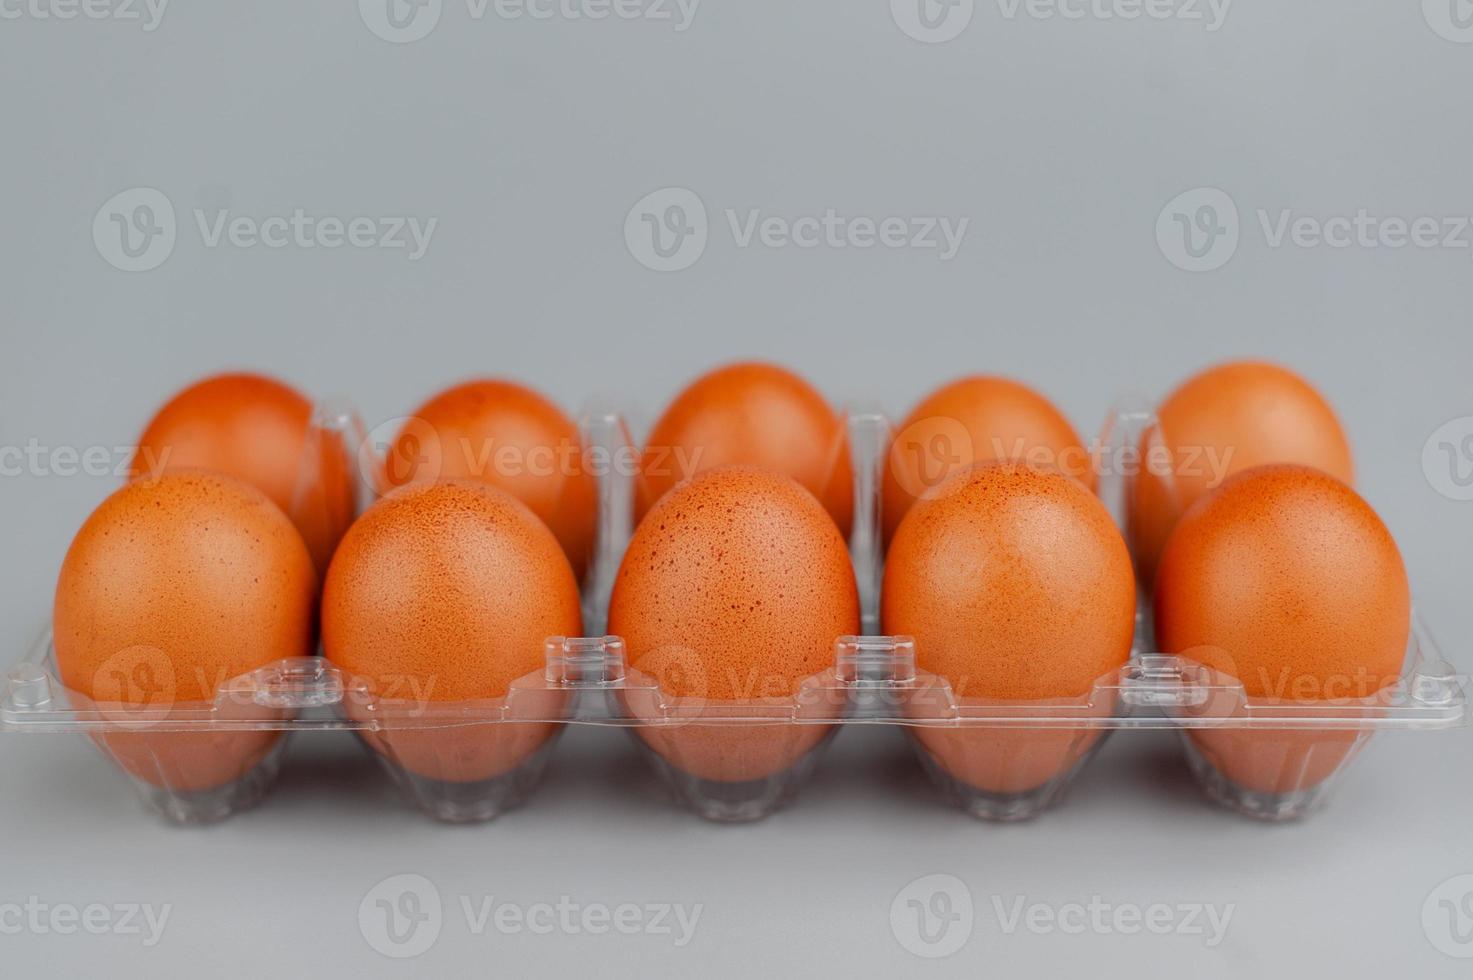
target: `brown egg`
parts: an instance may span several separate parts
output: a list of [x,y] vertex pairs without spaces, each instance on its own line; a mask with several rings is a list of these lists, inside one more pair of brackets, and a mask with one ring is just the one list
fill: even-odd
[[473,480],[413,484],[390,492],[367,511],[345,535],[327,575],[321,608],[324,655],[346,673],[350,688],[368,692],[361,702],[350,698],[349,710],[384,718],[388,728],[364,735],[373,747],[412,772],[433,779],[466,783],[486,779],[514,769],[556,732],[553,724],[516,722],[433,729],[393,726],[394,719],[409,720],[440,704],[484,701],[472,715],[494,716],[514,680],[543,669],[546,639],[582,633],[578,587],[564,553],[551,532],[525,505],[506,492]]
[[1093,478],[1090,456],[1070,423],[1046,398],[1024,385],[1002,377],[970,376],[950,383],[926,396],[899,426],[890,448],[883,479],[883,511],[885,540],[889,542],[903,517],[918,497],[974,462],[1007,458],[1045,468],[1057,468],[1091,486]]
[[[931,491],[913,506],[898,528],[887,555],[882,592],[882,621],[885,634],[914,636],[918,668],[946,680],[959,700],[1020,701],[1080,698],[1128,660],[1134,632],[1135,580],[1124,540],[1101,502],[1080,482],[1061,473],[1014,462],[977,463]],[[1019,793],[1038,787],[1082,758],[1098,737],[1094,730],[915,728],[912,732],[935,762],[956,780],[992,793]]]
[[594,542],[598,486],[586,459],[578,425],[548,399],[526,387],[502,380],[473,380],[445,390],[418,408],[396,437],[385,462],[388,481],[396,486],[418,481],[457,478],[477,479],[513,494],[554,531],[580,580],[586,568]]
[[1158,422],[1141,441],[1143,465],[1131,493],[1130,529],[1143,582],[1152,582],[1160,552],[1176,522],[1188,507],[1235,472],[1270,463],[1295,463],[1318,468],[1349,484],[1354,479],[1349,443],[1332,408],[1309,383],[1283,367],[1259,362],[1235,362],[1218,365],[1194,376],[1169,395],[1156,411]]
[[[1237,474],[1182,516],[1163,553],[1155,591],[1156,639],[1161,651],[1184,655],[1241,682],[1246,696],[1272,703],[1367,698],[1399,678],[1410,636],[1409,584],[1397,546],[1376,513],[1345,483],[1312,468],[1273,464]],[[1260,792],[1282,793],[1315,785],[1340,766],[1358,732],[1192,730],[1197,745],[1232,783]]]
[[354,518],[357,491],[344,447],[332,440],[319,438],[311,423],[313,406],[307,398],[279,381],[254,374],[223,374],[206,379],[176,394],[156,415],[140,437],[131,470],[136,478],[181,469],[210,469],[249,483],[266,493],[297,525],[319,569],[325,569],[338,540]]
[[[739,702],[789,705],[804,679],[834,666],[835,640],[859,631],[858,597],[850,557],[833,521],[812,494],[787,476],[750,467],[723,467],[681,484],[661,498],[635,532],[616,578],[609,611],[609,632],[624,638],[632,670],[656,679],[667,695],[716,706]],[[783,724],[747,727],[701,724],[698,718],[680,727],[641,727],[641,737],[677,768],[700,778],[730,782],[758,779],[787,769],[823,739],[828,726]]]
[[678,482],[717,467],[732,465],[754,466],[789,475],[818,498],[846,536],[851,528],[853,511],[853,476],[845,421],[806,380],[783,368],[763,363],[737,363],[715,370],[698,379],[677,396],[654,426],[642,452],[636,491],[636,520],[642,519],[655,502]]
[[[302,538],[278,507],[257,489],[214,472],[179,472],[129,483],[105,500],[79,530],[63,563],[56,591],[53,618],[55,654],[61,680],[81,704],[97,703],[127,720],[141,713],[155,722],[178,712],[209,709],[222,683],[282,658],[312,655],[317,577]],[[239,779],[264,757],[280,736],[278,732],[151,733],[138,724],[135,730],[104,734],[98,739],[124,769],[143,780],[181,792],[210,789]]]

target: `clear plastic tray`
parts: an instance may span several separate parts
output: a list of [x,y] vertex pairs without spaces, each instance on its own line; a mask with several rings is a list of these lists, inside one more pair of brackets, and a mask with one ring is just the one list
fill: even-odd
[[[1113,729],[1178,729],[1192,769],[1212,799],[1264,820],[1296,818],[1318,805],[1367,740],[1377,731],[1450,728],[1468,723],[1464,680],[1441,656],[1419,617],[1414,620],[1401,680],[1365,700],[1293,702],[1249,698],[1239,682],[1186,659],[1152,652],[1146,610],[1141,610],[1129,663],[1096,681],[1088,695],[1075,699],[1011,702],[956,697],[944,679],[918,670],[910,637],[837,636],[833,666],[805,680],[794,697],[725,701],[672,697],[629,663],[619,637],[548,638],[542,671],[522,677],[499,699],[463,703],[376,698],[363,683],[318,657],[283,660],[230,680],[210,703],[94,704],[60,684],[48,633],[9,669],[0,688],[0,731],[87,734],[130,776],[150,806],[180,822],[215,820],[260,799],[272,782],[289,732],[354,730],[415,804],[442,821],[485,820],[527,799],[567,723],[627,729],[659,770],[678,801],[708,819],[738,821],[761,818],[792,798],[838,727],[861,724],[902,726],[922,763],[950,798],[972,815],[1001,821],[1029,818],[1056,801]],[[585,625],[596,633],[606,621],[608,595],[630,532],[632,436],[621,415],[591,411],[583,419],[584,438],[600,473],[600,529],[584,587]],[[881,563],[879,496],[890,433],[885,416],[862,412],[847,419],[857,492],[851,544],[866,631],[876,631]],[[359,454],[367,433],[353,412],[331,407],[317,413],[313,459],[334,442],[365,478],[365,500],[376,487],[376,464]],[[1152,423],[1151,412],[1128,405],[1112,415],[1099,445],[1104,453],[1129,453]],[[1099,494],[1122,527],[1129,488],[1123,467],[1109,467],[1100,481]]]

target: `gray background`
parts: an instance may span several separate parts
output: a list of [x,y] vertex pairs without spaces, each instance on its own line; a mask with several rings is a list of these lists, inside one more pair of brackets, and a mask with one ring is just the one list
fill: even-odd
[[[222,366],[265,368],[315,393],[350,395],[371,422],[398,415],[465,373],[515,375],[569,405],[609,392],[650,413],[697,371],[734,356],[775,358],[807,374],[836,401],[904,410],[927,389],[963,371],[1003,372],[1030,380],[1089,432],[1124,390],[1158,394],[1208,361],[1243,354],[1276,358],[1308,374],[1334,401],[1354,439],[1362,489],[1401,541],[1422,611],[1455,661],[1470,665],[1473,506],[1437,494],[1421,467],[1422,444],[1444,422],[1473,414],[1470,250],[1268,247],[1254,210],[1452,216],[1473,214],[1467,174],[1473,47],[1439,38],[1416,3],[1237,1],[1219,32],[1188,21],[1009,20],[988,0],[959,38],[936,46],[907,38],[883,3],[705,0],[687,32],[654,21],[474,20],[453,0],[427,39],[392,45],[371,34],[352,2],[171,6],[155,32],[123,21],[0,19],[2,352],[0,356],[0,446],[124,446],[168,392]],[[966,948],[933,968],[948,975],[1466,977],[1423,933],[1421,905],[1441,881],[1473,870],[1473,741],[1466,732],[1390,736],[1375,743],[1325,812],[1300,826],[1257,826],[1202,802],[1170,736],[1117,735],[1061,808],[1024,827],[983,826],[943,806],[915,771],[898,732],[846,732],[796,806],[754,827],[712,827],[669,807],[624,737],[580,729],[565,739],[533,804],[486,827],[444,828],[411,813],[345,735],[298,739],[277,794],[263,807],[209,830],[167,828],[138,808],[127,785],[79,737],[0,737],[0,901],[173,903],[172,921],[154,949],[121,936],[0,935],[0,973],[20,977],[126,971],[158,977],[596,974],[600,976],[890,975],[926,967],[891,936],[890,899],[913,878],[943,871],[965,880],[979,923]],[[0,480],[0,614],[13,656],[45,625],[53,579],[70,536],[115,480],[30,473]],[[196,206],[269,214],[438,216],[439,228],[421,262],[398,251],[203,248],[187,211]],[[967,215],[972,225],[953,262],[930,251],[736,248],[719,212],[730,206],[782,214]],[[695,941],[678,950],[665,937],[469,935],[455,897],[487,893],[511,902],[702,902]],[[1236,903],[1226,942],[1212,950],[1193,937],[1000,934],[990,901],[1021,894],[1043,902]],[[405,871],[433,879],[450,914],[437,945],[417,960],[393,963],[371,950],[356,926],[359,901],[379,879]],[[659,275],[636,264],[622,241],[625,214],[644,193],[672,184],[699,192],[712,216],[711,243],[692,269]],[[1169,198],[1198,185],[1224,188],[1242,211],[1242,244],[1225,268],[1197,275],[1174,268],[1155,245],[1155,219]],[[161,268],[129,275],[104,263],[91,239],[93,213],[117,191],[158,187],[180,212],[179,243]]]

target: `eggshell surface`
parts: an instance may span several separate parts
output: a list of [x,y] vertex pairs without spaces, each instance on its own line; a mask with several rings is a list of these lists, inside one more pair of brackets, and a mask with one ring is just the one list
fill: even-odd
[[1043,396],[1027,386],[1005,377],[971,376],[956,380],[927,395],[897,427],[884,471],[883,498],[884,534],[890,540],[903,517],[919,496],[975,462],[997,459],[1030,462],[1037,466],[1057,468],[1089,485],[1092,481],[1090,457],[1075,429],[1057,408]]
[[[1156,636],[1162,651],[1185,656],[1240,682],[1247,697],[1272,702],[1352,701],[1371,697],[1399,678],[1410,638],[1410,596],[1406,572],[1394,539],[1371,507],[1344,483],[1315,468],[1273,464],[1237,474],[1183,515],[1164,551],[1155,589]],[[1331,738],[1312,732],[1203,732],[1191,736],[1235,784],[1265,792],[1285,792],[1317,783],[1338,766],[1355,732]]]
[[[386,494],[348,530],[329,571],[323,593],[322,626],[325,655],[362,689],[377,712],[387,718],[448,702],[499,701],[515,680],[543,668],[547,638],[581,634],[579,589],[567,559],[552,532],[523,504],[505,492],[474,480],[411,484]],[[414,772],[433,779],[466,782],[489,778],[514,768],[556,731],[553,725],[512,722],[433,730],[387,730],[366,736],[371,745]]]
[[135,477],[146,477],[181,469],[202,469],[220,472],[258,487],[294,521],[307,544],[320,571],[325,569],[335,545],[355,515],[356,501],[354,478],[345,448],[312,429],[312,403],[293,388],[262,375],[239,373],[209,377],[179,392],[153,417],[142,434],[131,466]]
[[733,465],[755,466],[790,476],[820,500],[844,535],[849,533],[853,514],[853,475],[845,421],[806,380],[783,368],[765,363],[737,363],[713,371],[696,380],[676,397],[653,427],[641,454],[639,479],[636,484],[636,519],[642,518],[662,495],[681,481],[718,467]]
[[438,394],[414,411],[392,443],[384,465],[391,486],[436,479],[476,479],[508,492],[526,505],[555,533],[578,577],[583,577],[594,542],[598,489],[577,424],[555,404],[530,388],[507,381],[483,379],[464,382]]
[[[1013,462],[974,463],[922,497],[900,523],[887,556],[881,599],[882,626],[886,634],[914,636],[918,668],[945,680],[961,701],[1009,702],[1081,698],[1128,660],[1134,632],[1135,580],[1126,545],[1103,505],[1082,483],[1062,473]],[[960,781],[996,793],[1022,792],[1038,786],[1084,755],[1098,735],[1064,730],[915,728],[911,731],[942,768]]]
[[1337,417],[1325,398],[1301,377],[1280,366],[1260,362],[1230,362],[1205,370],[1179,386],[1157,407],[1157,422],[1144,436],[1141,446],[1143,465],[1131,488],[1130,529],[1143,582],[1152,582],[1161,551],[1176,522],[1190,506],[1234,473],[1269,463],[1294,463],[1319,468],[1349,485],[1354,477],[1350,446]]
[[[221,474],[177,471],[127,484],[104,501],[79,530],[65,558],[57,584],[53,618],[55,656],[62,683],[84,703],[157,709],[161,719],[176,711],[208,709],[222,683],[279,659],[313,654],[317,574],[300,535],[279,508],[259,490]],[[276,742],[279,732],[191,733],[142,731],[103,735],[100,740],[126,770],[143,779],[181,791],[203,790],[227,783],[248,771]]]
[[[632,669],[657,680],[666,695],[703,704],[788,703],[805,679],[833,666],[836,639],[859,631],[858,595],[849,554],[834,522],[813,495],[787,476],[750,467],[723,467],[677,486],[656,503],[634,534],[614,584],[609,613],[609,631],[624,638]],[[676,728],[648,726],[638,729],[644,741],[679,768],[702,778],[732,782],[761,778],[789,767],[828,733],[825,725],[703,726],[698,719]]]

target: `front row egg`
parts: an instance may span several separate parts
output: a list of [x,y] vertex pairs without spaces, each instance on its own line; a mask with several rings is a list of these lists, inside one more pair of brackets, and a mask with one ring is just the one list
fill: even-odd
[[[1406,571],[1395,541],[1375,511],[1346,484],[1321,470],[1281,463],[1244,470],[1187,510],[1168,539],[1157,576],[1154,612],[1158,645],[1165,652],[1183,655],[1240,684],[1245,697],[1266,703],[1348,701],[1372,698],[1399,679],[1410,638],[1410,595]],[[1361,734],[1354,728],[1340,731],[1192,730],[1189,735],[1198,751],[1230,782],[1249,791],[1280,794],[1317,785],[1341,766]]]
[[[371,708],[391,722],[396,711],[408,720],[448,703],[505,699],[514,681],[542,669],[546,639],[581,635],[580,593],[570,564],[553,532],[525,505],[506,492],[475,480],[410,484],[386,494],[347,531],[330,565],[322,597],[323,654],[344,672],[350,691],[366,695],[344,699],[350,712]],[[364,734],[371,747],[404,768],[428,779],[467,784],[512,771],[556,732],[555,726],[517,723],[419,729],[403,726]]]
[[143,721],[159,722],[182,711],[210,710],[221,684],[279,659],[309,656],[314,652],[317,576],[306,544],[286,514],[261,491],[234,478],[207,471],[176,471],[129,483],[109,496],[79,529],[62,564],[55,595],[52,640],[61,681],[82,706],[94,705],[120,719],[119,729],[96,737],[126,771],[145,782],[178,792],[199,792],[230,784],[252,770],[278,743],[280,731],[150,732]]
[[653,678],[667,696],[686,701],[681,725],[650,724],[636,729],[645,742],[675,768],[698,778],[730,783],[759,779],[789,768],[824,738],[828,726],[782,723],[748,726],[700,724],[702,712],[720,713],[723,703],[754,701],[784,702],[795,696],[804,680],[833,666],[836,639],[859,632],[857,585],[846,544],[828,511],[812,493],[787,475],[750,467],[727,467],[711,470],[672,488],[649,510],[632,537],[614,584],[609,611],[609,632],[624,638],[632,672]]
[[[1072,476],[1015,462],[983,462],[960,471],[924,495],[901,520],[887,555],[880,609],[884,633],[914,636],[918,669],[944,680],[959,702],[1079,700],[1129,660],[1135,621],[1135,577],[1124,539],[1100,500]],[[1099,730],[919,726],[909,729],[931,761],[960,783],[991,793],[1012,794],[1036,789],[1081,761],[1099,738]],[[912,708],[922,715],[943,709],[941,704],[919,699]]]

